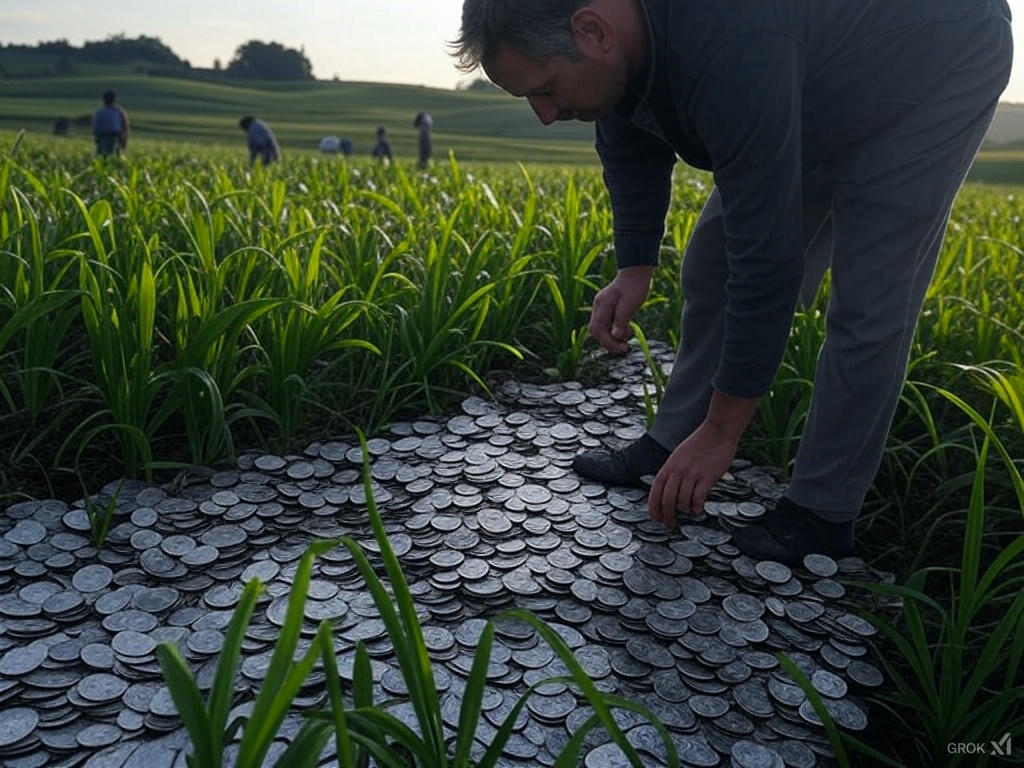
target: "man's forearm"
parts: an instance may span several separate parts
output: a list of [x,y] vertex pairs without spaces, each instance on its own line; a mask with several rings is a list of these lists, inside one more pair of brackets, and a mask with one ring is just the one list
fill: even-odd
[[744,398],[732,396],[716,389],[713,393],[706,418],[708,424],[715,427],[725,436],[738,441],[749,423],[759,403],[759,398]]

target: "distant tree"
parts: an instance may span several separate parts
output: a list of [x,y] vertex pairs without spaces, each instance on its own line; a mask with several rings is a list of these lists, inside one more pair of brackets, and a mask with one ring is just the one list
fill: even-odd
[[128,38],[123,34],[117,34],[100,41],[87,41],[75,53],[80,60],[96,63],[115,64],[144,61],[150,64],[166,67],[188,68],[188,62],[179,57],[157,37],[141,36],[134,38]]
[[265,43],[261,41],[251,40],[238,47],[233,58],[228,65],[226,72],[232,76],[256,79],[277,80],[308,80],[313,79],[311,63],[302,50],[289,49],[275,42]]
[[222,70],[222,63],[220,58],[215,58],[213,62],[213,69],[218,72]]
[[51,41],[41,41],[36,47],[40,52],[64,54],[66,55],[74,53],[76,49],[71,45],[67,39],[64,38]]

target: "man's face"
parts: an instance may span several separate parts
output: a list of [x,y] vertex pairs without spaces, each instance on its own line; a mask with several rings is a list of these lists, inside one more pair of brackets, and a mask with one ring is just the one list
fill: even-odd
[[623,96],[628,76],[625,68],[610,61],[583,55],[578,61],[561,56],[552,56],[545,60],[532,59],[503,45],[494,56],[484,64],[484,70],[493,82],[514,96],[526,98],[542,124],[547,125],[559,120],[593,121],[610,114]]

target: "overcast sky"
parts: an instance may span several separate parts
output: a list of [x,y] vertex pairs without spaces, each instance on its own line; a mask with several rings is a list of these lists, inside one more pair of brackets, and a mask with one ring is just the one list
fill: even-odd
[[[76,45],[87,39],[100,39],[116,32],[157,36],[195,66],[210,67],[215,57],[226,64],[239,44],[250,39],[273,40],[294,48],[304,46],[317,77],[408,83],[450,88],[466,77],[455,69],[443,45],[457,34],[462,0],[195,0],[135,0],[91,3],[80,0],[0,0],[0,42],[35,42],[65,37]],[[1017,45],[1014,75],[1003,99],[1024,103],[1024,0],[1009,0],[1016,13],[1014,28]]]

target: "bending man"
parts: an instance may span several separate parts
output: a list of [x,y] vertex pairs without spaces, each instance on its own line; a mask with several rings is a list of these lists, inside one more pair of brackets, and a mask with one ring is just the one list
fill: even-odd
[[481,63],[493,82],[528,101],[543,124],[572,119],[596,122],[596,143],[613,212],[618,276],[596,296],[589,331],[611,352],[625,352],[629,320],[646,298],[659,253],[676,157],[714,174],[715,185],[687,247],[681,277],[685,301],[677,360],[655,424],[642,439],[620,451],[583,453],[574,463],[579,474],[614,485],[636,484],[643,474],[657,474],[649,499],[650,518],[674,526],[677,513],[700,512],[709,489],[727,470],[760,397],[767,393],[783,356],[811,244],[831,250],[832,290],[810,410],[787,494],[761,524],[743,529],[733,537],[748,556],[794,562],[813,550],[839,557],[851,553],[853,525],[879,464],[903,383],[912,337],[956,194],[983,139],[1009,74],[1013,48],[1006,0],[777,0],[687,0],[561,0],[465,0],[457,54],[466,69]]

